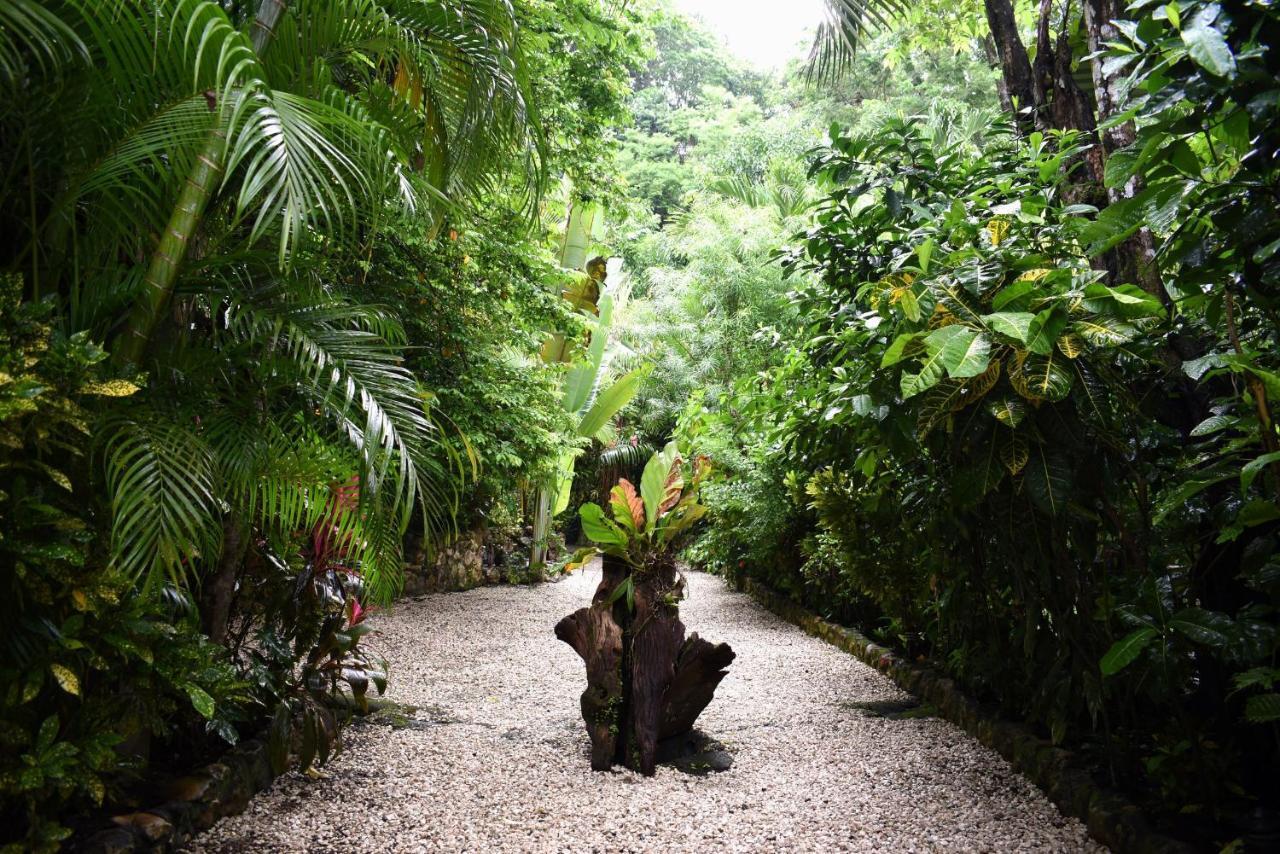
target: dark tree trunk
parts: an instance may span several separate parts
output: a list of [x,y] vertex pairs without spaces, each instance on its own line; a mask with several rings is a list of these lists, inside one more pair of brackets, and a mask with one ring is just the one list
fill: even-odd
[[614,592],[630,575],[628,565],[607,555],[603,560],[602,579],[590,605],[562,619],[555,628],[556,637],[572,646],[586,664],[588,685],[581,698],[581,710],[592,745],[592,769],[606,770],[617,763],[650,776],[655,771],[658,742],[690,732],[699,714],[709,704],[735,653],[725,644],[714,645],[692,633],[687,639],[676,605],[683,588],[674,563],[654,567],[642,575],[632,575],[634,609],[624,595],[611,602]]
[[224,518],[222,551],[214,575],[207,581],[203,598],[204,629],[207,636],[215,643],[222,643],[226,640],[232,601],[234,597],[236,577],[248,549],[250,539],[241,522],[235,514],[229,514]]
[[1003,84],[1002,99],[1014,112],[1020,126],[1025,130],[1034,129],[1039,102],[1036,96],[1032,67],[1028,54],[1018,31],[1012,0],[984,0],[985,11],[1002,74]]
[[[1073,73],[1073,54],[1069,39],[1073,19],[1072,0],[1063,0],[1063,26],[1055,41],[1051,29],[1055,0],[1040,0],[1036,33],[1036,59],[1032,64],[1019,34],[1011,0],[984,0],[993,48],[988,47],[988,56],[995,52],[1001,71],[1000,98],[1006,109],[1011,109],[1023,132],[1035,129],[1077,130],[1088,135],[1094,144],[1083,153],[1084,169],[1070,191],[1070,200],[1102,207],[1133,197],[1143,188],[1137,178],[1120,187],[1105,188],[1105,165],[1108,154],[1133,142],[1135,130],[1132,122],[1123,122],[1100,131],[1098,127],[1120,111],[1118,73],[1107,74],[1104,65],[1106,42],[1119,39],[1113,20],[1121,14],[1117,0],[1082,0],[1082,22],[1091,59],[1092,93],[1080,87]],[[1097,268],[1105,271],[1111,284],[1134,283],[1169,304],[1155,257],[1153,236],[1145,227],[1113,249],[1094,260]]]
[[[1105,57],[1103,52],[1108,41],[1118,41],[1120,35],[1113,22],[1122,11],[1116,0],[1084,0],[1083,20],[1088,49],[1094,57],[1091,64],[1098,124],[1102,124],[1120,112],[1119,72],[1107,73],[1104,63]],[[1154,238],[1148,228],[1144,227],[1115,249],[1114,277],[1118,283],[1135,283],[1149,293],[1158,296],[1168,308],[1171,302],[1164,288],[1155,256]],[[1103,160],[1114,151],[1124,148],[1134,141],[1136,130],[1132,120],[1114,124],[1099,132]],[[1112,203],[1131,198],[1143,189],[1141,180],[1135,177],[1124,185],[1106,189],[1108,201]]]

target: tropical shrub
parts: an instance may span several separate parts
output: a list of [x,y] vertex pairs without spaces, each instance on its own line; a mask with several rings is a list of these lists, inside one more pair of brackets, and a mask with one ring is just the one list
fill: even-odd
[[685,481],[684,461],[674,441],[661,451],[654,453],[645,465],[639,490],[625,477],[610,491],[609,509],[612,520],[598,504],[586,503],[579,508],[583,534],[596,545],[577,551],[565,571],[572,571],[597,554],[611,555],[625,562],[633,573],[643,576],[672,568],[678,543],[705,514],[707,508],[699,502],[700,486],[709,469],[709,459],[700,456],[692,462],[690,479]]
[[[912,651],[933,654],[974,690],[1043,726],[1055,740],[1097,745],[1114,775],[1182,814],[1183,823],[1232,821],[1242,792],[1268,797],[1276,643],[1274,570],[1275,498],[1268,468],[1274,428],[1264,420],[1276,327],[1264,324],[1268,269],[1250,230],[1221,231],[1199,205],[1173,211],[1187,196],[1236,193],[1230,216],[1255,197],[1247,170],[1249,135],[1218,131],[1196,168],[1160,166],[1143,193],[1097,212],[1080,175],[1089,140],[1079,133],[989,133],[984,152],[936,146],[916,123],[894,120],[868,138],[839,134],[815,162],[813,175],[828,191],[810,228],[781,259],[794,276],[805,333],[781,365],[757,380],[739,411],[737,454],[771,459],[803,522],[801,565],[781,548],[745,569],[846,615],[876,611],[870,623]],[[1144,223],[1154,234],[1169,283],[1167,295],[1116,279],[1107,255]],[[1146,125],[1131,150],[1177,144]],[[1128,148],[1108,166],[1116,182],[1130,180]],[[1270,232],[1274,206],[1253,204],[1261,235]],[[1196,253],[1216,253],[1218,267],[1206,273]],[[732,518],[712,513],[713,525],[737,532]],[[767,512],[759,497],[742,515]]]
[[107,512],[90,487],[91,456],[85,439],[91,417],[85,407],[101,397],[126,397],[139,391],[136,385],[102,376],[106,353],[82,332],[68,337],[52,327],[53,302],[21,303],[17,280],[8,276],[0,306],[0,550],[4,587],[0,600],[0,742],[0,810],[6,830],[0,840],[7,850],[56,850],[71,831],[58,819],[71,810],[91,811],[120,790],[150,750],[192,759],[220,740],[235,743],[248,692],[221,648],[203,637],[190,599],[173,587],[139,598],[126,574],[104,568],[101,562],[108,545],[98,521]]

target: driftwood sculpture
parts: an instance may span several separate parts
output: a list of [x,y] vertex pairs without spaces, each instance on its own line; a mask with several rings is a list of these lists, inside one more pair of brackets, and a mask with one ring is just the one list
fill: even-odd
[[[687,734],[711,699],[735,654],[727,644],[712,644],[694,633],[687,637],[677,609],[685,588],[672,554],[676,539],[706,511],[696,500],[697,484],[706,466],[695,467],[695,478],[687,490],[681,471],[681,461],[673,445],[653,457],[645,471],[640,496],[626,479],[613,489],[612,523],[595,504],[582,508],[583,530],[604,553],[602,577],[591,604],[562,619],[555,628],[556,637],[572,646],[586,664],[588,685],[581,698],[581,710],[592,745],[592,769],[604,771],[617,763],[647,775],[654,774],[659,742]],[[576,557],[579,564],[598,550],[592,549]]]

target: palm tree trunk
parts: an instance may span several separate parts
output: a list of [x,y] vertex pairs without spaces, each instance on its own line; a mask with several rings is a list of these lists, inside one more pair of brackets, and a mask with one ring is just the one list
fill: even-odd
[[[144,281],[145,291],[132,306],[124,327],[113,345],[114,358],[122,365],[139,365],[160,318],[170,302],[180,269],[187,256],[189,245],[202,221],[224,167],[227,142],[225,129],[217,119],[180,191],[173,211],[148,266]],[[261,0],[252,30],[252,42],[255,50],[260,56],[269,45],[276,25],[287,4],[287,0]],[[210,109],[219,110],[223,105],[213,104]]]
[[181,190],[173,212],[149,264],[144,280],[144,291],[133,305],[125,325],[113,348],[115,358],[123,365],[138,365],[160,317],[169,303],[181,265],[185,259],[189,243],[200,223],[223,169],[226,141],[225,131],[219,125],[210,134]]

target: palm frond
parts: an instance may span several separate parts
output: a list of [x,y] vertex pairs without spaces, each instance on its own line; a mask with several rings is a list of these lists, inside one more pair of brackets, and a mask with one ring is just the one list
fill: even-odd
[[[302,301],[235,304],[226,313],[226,329],[235,339],[254,342],[263,352],[264,368],[292,379],[298,389],[344,436],[360,457],[362,493],[373,497],[384,491],[389,505],[397,509],[404,523],[414,503],[419,503],[432,530],[450,529],[456,501],[456,477],[460,473],[426,407],[425,398],[412,374],[404,367],[397,344],[372,329],[389,321],[383,313],[335,300]],[[351,319],[363,315],[368,319],[354,324]]]
[[0,85],[7,90],[18,84],[32,71],[42,76],[54,76],[59,66],[76,58],[87,56],[87,50],[71,26],[46,6],[42,0],[6,0],[0,7]]
[[130,418],[123,418],[107,423],[104,447],[105,468],[113,518],[112,533],[112,558],[122,570],[142,580],[148,588],[166,579],[180,587],[190,586],[193,560],[215,560],[221,543],[220,510],[215,497],[215,475],[212,453],[196,432],[153,407]]
[[859,45],[867,36],[892,27],[894,21],[909,9],[909,3],[903,0],[826,0],[828,11],[827,19],[818,27],[806,70],[806,77],[810,82],[831,83],[841,78],[848,72]]

